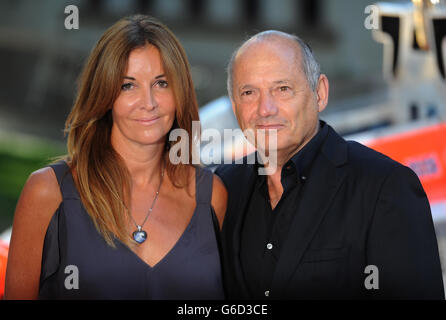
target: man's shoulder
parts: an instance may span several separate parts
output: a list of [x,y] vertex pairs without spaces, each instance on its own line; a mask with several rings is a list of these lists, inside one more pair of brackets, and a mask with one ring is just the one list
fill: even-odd
[[222,164],[218,166],[215,170],[215,173],[221,177],[229,177],[245,172],[252,170],[250,166],[246,164],[240,164],[233,163],[229,164]]
[[375,164],[379,166],[389,166],[391,167],[401,165],[401,164],[386,155],[379,152],[371,148],[356,141],[349,140],[345,142],[347,142],[348,146],[348,152],[349,160],[353,162],[372,164]]
[[333,138],[329,141],[325,141],[329,144],[325,147],[332,152],[325,152],[325,156],[330,159],[330,155],[339,160],[332,161],[335,165],[344,167],[350,180],[363,186],[374,187],[380,188],[386,181],[398,181],[402,183],[407,183],[410,181],[413,183],[419,183],[419,179],[413,170],[405,165],[394,160],[388,156],[356,141],[346,140],[338,135]]
[[350,140],[346,140],[338,134],[335,130],[328,126],[329,130],[328,138],[325,142],[325,153],[328,158],[331,158],[336,165],[347,163],[353,169],[376,173],[385,173],[399,167],[404,167],[402,164],[381,153],[370,148],[358,142]]
[[394,171],[398,169],[405,169],[410,171],[411,169],[396,161],[386,155],[381,153],[366,146],[358,142],[354,141],[347,141],[348,147],[348,161],[351,166],[355,171],[359,171],[370,177],[385,177]]
[[246,164],[246,162],[241,163],[237,163],[225,164],[220,165],[216,168],[215,173],[222,179],[226,186],[239,180],[243,180],[245,177],[253,172],[254,165]]

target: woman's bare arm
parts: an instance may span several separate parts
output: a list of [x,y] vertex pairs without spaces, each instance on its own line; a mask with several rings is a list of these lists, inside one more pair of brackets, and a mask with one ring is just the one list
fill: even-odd
[[47,228],[52,216],[57,209],[61,202],[62,198],[57,180],[54,171],[50,168],[43,168],[31,174],[26,183],[23,189],[15,211],[7,265],[5,288],[5,299],[37,299],[38,295],[43,244]]
[[219,222],[220,229],[221,229],[226,211],[227,205],[227,191],[223,183],[220,178],[216,175],[214,173],[213,185],[213,189],[211,203],[213,208],[214,208],[217,218]]

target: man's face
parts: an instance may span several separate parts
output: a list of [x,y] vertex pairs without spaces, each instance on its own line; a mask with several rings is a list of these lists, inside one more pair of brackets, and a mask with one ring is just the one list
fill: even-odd
[[[314,136],[318,127],[318,114],[325,106],[318,106],[318,96],[310,87],[302,69],[300,48],[297,43],[287,39],[276,39],[267,41],[258,41],[248,44],[241,48],[236,58],[233,70],[233,88],[232,106],[242,130],[251,129],[257,134],[257,130],[262,129],[268,130],[277,129],[277,151],[293,153],[297,151]],[[261,145],[256,145],[257,148],[263,149]]]

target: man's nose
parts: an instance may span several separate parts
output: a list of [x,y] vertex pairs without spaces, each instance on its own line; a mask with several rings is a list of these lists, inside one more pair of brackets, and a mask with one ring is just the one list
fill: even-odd
[[270,92],[264,92],[260,94],[260,98],[258,108],[258,114],[263,117],[271,116],[272,115],[276,115],[278,110],[275,103],[274,98]]

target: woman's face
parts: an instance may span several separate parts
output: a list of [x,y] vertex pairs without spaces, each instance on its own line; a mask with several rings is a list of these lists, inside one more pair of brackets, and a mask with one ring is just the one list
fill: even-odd
[[176,108],[173,90],[167,80],[159,50],[154,45],[146,45],[145,47],[134,49],[130,54],[128,59],[127,68],[122,80],[121,91],[112,108],[113,121],[112,134],[112,142],[129,142],[141,145],[158,144],[164,144],[166,140],[166,136],[172,127],[175,117],[175,112]]

